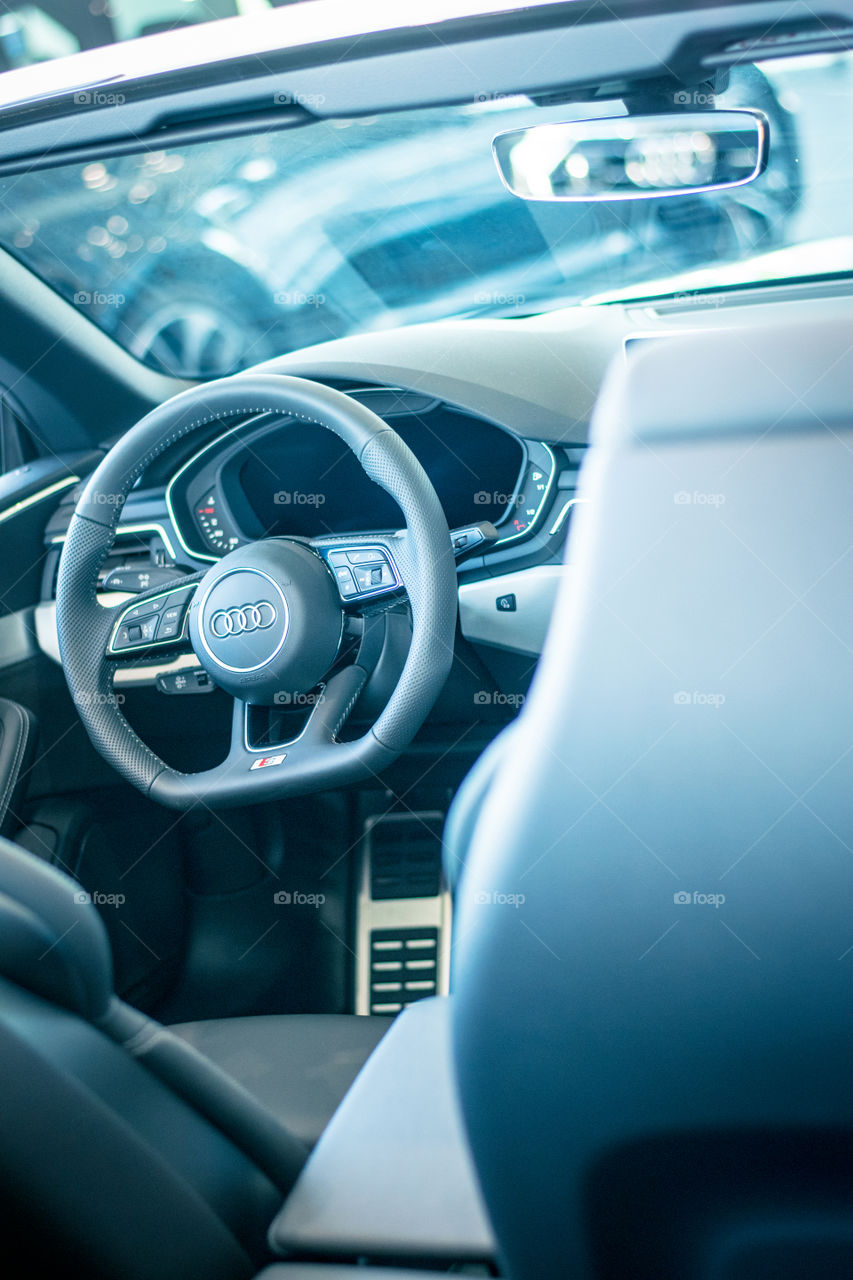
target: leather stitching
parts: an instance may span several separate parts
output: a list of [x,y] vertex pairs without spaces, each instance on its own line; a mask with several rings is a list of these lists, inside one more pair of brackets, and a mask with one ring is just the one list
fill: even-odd
[[333,729],[331,735],[334,740],[343,726],[362,692],[367,678],[365,673],[358,686],[348,701]]
[[20,769],[25,754],[30,732],[30,718],[18,704],[11,702],[6,704],[13,709],[20,722],[17,745],[14,754],[8,779],[0,801],[0,828],[6,817],[8,808],[17,783]]

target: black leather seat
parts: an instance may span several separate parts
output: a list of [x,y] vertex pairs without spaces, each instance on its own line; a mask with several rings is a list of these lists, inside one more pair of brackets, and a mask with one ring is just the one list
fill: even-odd
[[853,326],[847,318],[820,323],[802,302],[790,324],[763,328],[706,327],[701,334],[642,343],[613,369],[602,396],[582,492],[588,501],[570,535],[566,575],[534,686],[512,730],[512,751],[493,748],[475,776],[476,821],[464,794],[458,825],[472,841],[457,898],[454,1016],[455,1056],[464,1116],[505,1273],[515,1280],[694,1277],[710,1280],[848,1280],[853,1273],[850,1190],[853,1180],[852,1018],[853,905]]
[[390,1025],[389,1018],[346,1015],[295,1015],[237,1017],[180,1024],[168,1028],[242,1085],[292,1133],[309,1146],[314,1145],[361,1068]]
[[[19,1253],[24,1274],[43,1274],[60,1265],[76,1274],[132,1280],[181,1280],[188,1275],[203,1275],[209,1280],[244,1280],[269,1258],[267,1228],[304,1164],[310,1143],[387,1024],[384,1020],[261,1018],[185,1026],[177,1035],[124,1004],[113,993],[111,956],[103,921],[72,879],[0,838],[0,1221],[7,1260]],[[222,1058],[235,1074],[229,1076],[192,1045],[196,1043]],[[236,1080],[242,1075],[257,1097]]]
[[35,751],[37,736],[36,717],[27,709],[15,702],[0,697],[0,836],[10,836],[21,824],[21,800],[27,776]]

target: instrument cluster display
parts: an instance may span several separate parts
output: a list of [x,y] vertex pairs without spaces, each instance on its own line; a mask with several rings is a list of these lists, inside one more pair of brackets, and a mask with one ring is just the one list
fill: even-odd
[[[349,533],[396,529],[405,523],[396,502],[368,477],[353,454],[333,432],[299,425],[275,431],[243,456],[236,471],[222,477],[228,493],[234,481],[256,519],[256,533],[312,537],[330,533]],[[525,453],[518,439],[487,422],[441,406],[426,413],[393,417],[389,422],[417,456],[435,488],[451,528],[486,520],[499,524],[512,509]]]
[[[394,500],[367,476],[354,454],[332,431],[293,420],[264,417],[230,431],[208,445],[179,469],[167,488],[167,500],[184,548],[199,559],[215,560],[248,541],[267,536],[314,536],[396,530],[406,523]],[[489,422],[415,393],[364,390],[356,396],[384,418],[411,448],[433,483],[451,529],[486,521],[505,528],[507,536],[519,536],[526,529],[533,495],[524,493],[532,463],[520,438]]]

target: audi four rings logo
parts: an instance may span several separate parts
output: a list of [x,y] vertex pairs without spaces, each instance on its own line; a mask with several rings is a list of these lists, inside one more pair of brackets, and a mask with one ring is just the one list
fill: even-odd
[[277,613],[273,605],[266,600],[226,610],[218,610],[210,619],[210,627],[214,636],[219,639],[269,628],[276,621]]

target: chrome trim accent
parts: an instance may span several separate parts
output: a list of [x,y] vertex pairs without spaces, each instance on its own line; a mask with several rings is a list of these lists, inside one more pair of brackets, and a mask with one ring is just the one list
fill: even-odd
[[559,532],[569,512],[574,505],[587,503],[589,499],[575,497],[570,499],[565,503],[555,521],[549,531],[551,537]]
[[[223,639],[230,635],[248,634],[271,627],[279,615],[271,602],[264,600],[253,603],[216,611],[211,618],[210,629],[216,639]],[[216,623],[219,618],[226,629],[218,631]],[[263,608],[269,610],[269,621],[264,621]]]
[[12,518],[20,512],[69,487],[79,482],[80,477],[72,475],[60,480],[0,511],[0,523]]

